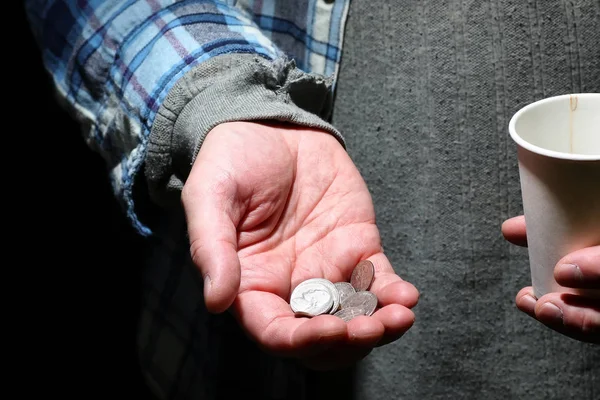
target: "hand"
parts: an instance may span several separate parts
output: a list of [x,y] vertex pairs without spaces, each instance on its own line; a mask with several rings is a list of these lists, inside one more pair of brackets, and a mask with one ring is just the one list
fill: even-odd
[[[516,304],[519,309],[551,328],[563,334],[581,341],[596,343],[600,343],[600,300],[567,293],[549,293],[536,300],[532,287],[526,287],[519,292],[516,297]],[[570,253],[558,262],[554,270],[554,277],[559,285],[570,288],[600,290],[600,246],[595,246]],[[527,246],[525,219],[522,215],[505,221],[502,227],[502,233],[509,242],[522,246]]]
[[[187,219],[192,258],[203,275],[205,302],[209,311],[217,313],[230,309],[246,333],[265,350],[279,355],[297,358],[313,369],[329,369],[347,366],[366,356],[374,347],[396,340],[412,326],[415,314],[409,309],[417,303],[418,293],[414,286],[397,276],[382,250],[371,197],[364,181],[345,150],[332,135],[320,131],[290,126],[238,122],[219,125],[209,133],[202,146],[183,190],[182,200]],[[377,271],[371,289],[377,296],[382,307],[370,317],[358,317],[347,323],[331,314],[307,318],[295,317],[287,301],[293,288],[305,279],[318,277],[336,281],[348,281],[354,266],[362,259],[371,259]]]

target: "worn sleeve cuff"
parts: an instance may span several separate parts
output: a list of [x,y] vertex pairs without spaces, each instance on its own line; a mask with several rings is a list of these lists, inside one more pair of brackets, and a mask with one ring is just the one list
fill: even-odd
[[145,172],[152,200],[163,206],[179,204],[181,190],[204,139],[210,130],[221,123],[239,121],[277,120],[323,130],[335,136],[345,148],[344,139],[338,131],[328,123],[332,106],[332,79],[318,75],[306,73],[296,68],[294,61],[284,59],[268,60],[259,56],[247,54],[228,54],[213,58],[191,70],[172,88],[160,108],[154,121],[148,143]]

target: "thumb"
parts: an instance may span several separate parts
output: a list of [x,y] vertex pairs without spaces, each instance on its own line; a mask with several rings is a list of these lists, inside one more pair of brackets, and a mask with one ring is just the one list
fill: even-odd
[[511,243],[519,246],[526,247],[527,243],[525,217],[521,215],[521,216],[514,217],[504,221],[501,228],[504,238]]
[[221,313],[228,309],[236,298],[240,283],[240,264],[237,252],[237,231],[234,219],[234,210],[237,184],[228,173],[212,173],[201,168],[192,172],[200,172],[195,175],[191,173],[182,193],[182,202],[186,216],[190,245],[191,256],[194,263],[200,270],[204,281],[204,299],[208,311],[215,313]]

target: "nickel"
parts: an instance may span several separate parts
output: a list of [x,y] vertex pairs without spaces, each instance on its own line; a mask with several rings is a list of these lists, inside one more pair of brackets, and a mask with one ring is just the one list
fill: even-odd
[[[320,315],[329,312],[334,304],[334,295],[331,290],[332,283],[323,279],[316,278],[310,279],[299,284],[292,293],[290,300],[290,305],[293,311],[299,315],[312,316]],[[339,307],[339,294],[337,302]],[[327,283],[331,285],[330,287]]]

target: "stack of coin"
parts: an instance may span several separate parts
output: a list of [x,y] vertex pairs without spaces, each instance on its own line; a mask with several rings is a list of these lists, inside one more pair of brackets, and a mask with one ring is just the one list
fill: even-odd
[[360,315],[371,316],[377,307],[378,301],[376,295],[368,290],[374,278],[374,267],[371,261],[363,260],[354,268],[349,282],[341,282],[333,283],[327,279],[313,278],[302,282],[293,290],[290,300],[290,306],[297,316],[311,317],[328,313],[339,317],[347,322]]

